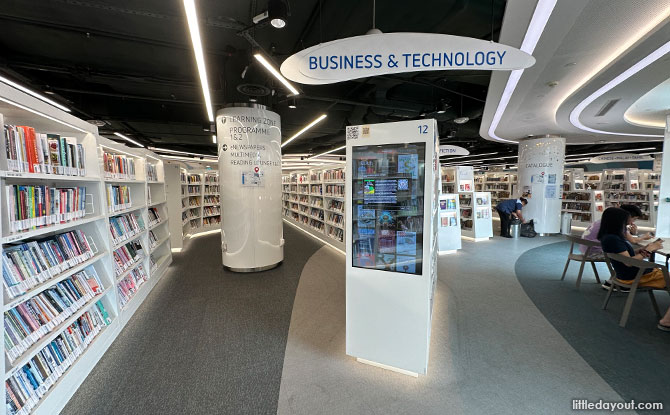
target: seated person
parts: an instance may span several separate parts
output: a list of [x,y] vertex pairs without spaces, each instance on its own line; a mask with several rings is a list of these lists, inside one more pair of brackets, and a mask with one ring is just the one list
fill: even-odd
[[[598,237],[601,242],[602,250],[607,253],[615,253],[641,260],[649,257],[652,252],[662,248],[663,241],[659,239],[642,248],[635,250],[625,236],[625,228],[630,222],[630,213],[622,208],[610,207],[603,212]],[[617,282],[631,285],[639,270],[637,267],[630,267],[616,260],[611,260],[616,276]],[[661,288],[665,288],[665,282],[662,271],[657,268],[645,270],[638,285],[648,287]]]
[[[624,236],[631,244],[638,244],[643,241],[651,239],[654,235],[651,233],[647,233],[641,236],[636,236],[637,232],[637,228],[635,221],[641,217],[642,213],[638,206],[626,204],[619,207],[622,209],[630,213],[630,217]],[[582,234],[582,238],[593,241],[598,241],[597,237],[601,224],[601,220],[597,220],[590,225]],[[589,256],[600,256],[602,251],[600,247],[592,247],[589,252]],[[584,254],[585,254],[588,247],[580,244],[579,250]]]

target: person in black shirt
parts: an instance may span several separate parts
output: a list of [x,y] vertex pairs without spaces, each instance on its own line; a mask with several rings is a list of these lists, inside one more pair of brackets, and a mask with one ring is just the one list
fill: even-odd
[[[603,251],[607,253],[614,253],[619,254],[637,259],[644,259],[649,257],[651,253],[663,247],[663,241],[659,239],[649,244],[643,249],[635,250],[631,244],[626,239],[624,233],[630,218],[630,213],[620,208],[610,207],[603,212],[598,238],[601,242]],[[639,270],[637,267],[630,267],[618,261],[611,260],[618,282],[631,285]],[[646,269],[640,281],[640,286],[645,286],[659,288],[665,288],[665,281],[661,270],[657,268]]]

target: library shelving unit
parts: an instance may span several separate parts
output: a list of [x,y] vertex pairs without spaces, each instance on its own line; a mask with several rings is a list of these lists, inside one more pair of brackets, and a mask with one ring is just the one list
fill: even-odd
[[438,243],[439,254],[443,254],[456,252],[461,246],[460,210],[459,205],[459,193],[444,193],[439,195],[439,208]]
[[602,190],[602,182],[603,172],[584,172],[584,190]]
[[491,198],[490,202],[492,206],[496,206],[501,201],[512,197],[513,189],[513,185],[515,182],[515,175],[502,172],[487,172],[484,177],[484,179],[482,191],[491,193]]
[[574,190],[563,193],[561,213],[570,213],[572,217],[572,226],[581,227],[587,227],[593,222],[600,219],[605,207],[604,192],[601,190]]
[[203,183],[202,218],[201,226],[204,228],[220,228],[221,224],[221,208],[219,190],[219,176],[218,172],[208,171],[203,174],[204,184]]
[[202,227],[202,205],[204,188],[203,187],[203,174],[188,173],[187,176],[187,186],[186,191],[188,196],[185,200],[185,206],[189,229],[189,233],[195,233],[198,228]]
[[612,190],[604,190],[605,200],[605,208],[627,204],[637,205],[642,212],[642,217],[636,221],[638,226],[645,227],[655,227],[655,213],[657,212],[658,192],[653,190],[630,190],[626,191]]
[[[4,358],[0,364],[5,375],[6,403],[0,410],[0,415],[14,412],[22,414],[54,414],[60,411],[106,350],[161,275],[146,269],[144,287],[127,283],[125,274],[137,274],[129,268],[117,275],[117,251],[130,252],[124,246],[145,242],[147,235],[147,199],[146,158],[130,149],[98,136],[96,127],[4,84],[0,84],[0,124],[3,128],[0,162],[0,199],[3,214],[0,228],[4,286],[3,295]],[[127,266],[135,269],[150,262],[146,259]],[[164,261],[163,271],[168,268],[169,258]],[[127,300],[121,305],[121,291]]]
[[450,194],[456,192],[456,169],[452,167],[448,167],[442,166],[441,169],[441,192],[444,194]]
[[304,171],[296,171],[282,176],[282,199],[284,220],[296,226],[310,234],[344,251],[344,168],[334,167]]
[[475,241],[487,240],[493,236],[492,223],[491,193],[487,192],[460,192],[459,197],[460,223],[462,237],[471,239]]

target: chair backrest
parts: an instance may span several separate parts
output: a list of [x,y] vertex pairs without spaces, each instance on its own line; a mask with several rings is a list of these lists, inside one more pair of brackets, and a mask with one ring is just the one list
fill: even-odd
[[578,236],[570,235],[566,235],[566,238],[571,242],[589,247],[600,247],[601,245],[600,241],[594,241],[582,238]]
[[651,268],[659,268],[662,272],[665,280],[666,288],[670,290],[670,276],[668,272],[668,268],[660,264],[631,257],[619,254],[611,253],[604,253],[609,267],[609,260],[614,260],[622,263],[625,265],[638,268],[639,272],[637,273],[635,281],[639,281],[645,270]]

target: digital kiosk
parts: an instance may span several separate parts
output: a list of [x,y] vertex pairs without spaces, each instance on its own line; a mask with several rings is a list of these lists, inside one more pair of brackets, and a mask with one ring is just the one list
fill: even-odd
[[346,352],[360,361],[413,375],[425,374],[428,364],[433,298],[436,278],[439,178],[438,143],[435,119],[347,127],[346,216]]

